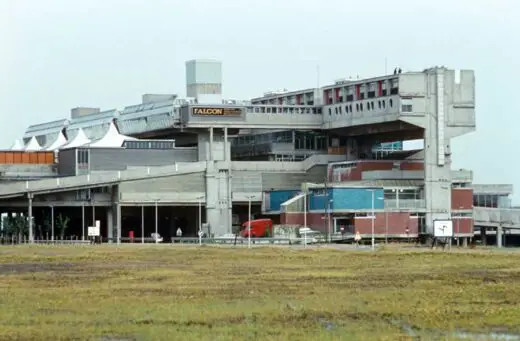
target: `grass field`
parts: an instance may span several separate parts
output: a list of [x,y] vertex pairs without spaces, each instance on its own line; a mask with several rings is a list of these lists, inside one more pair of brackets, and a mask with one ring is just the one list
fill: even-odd
[[481,251],[450,252],[400,251],[357,252],[328,249],[257,248],[252,250],[210,247],[148,247],[144,246],[44,247],[0,247],[0,340],[228,340],[408,340],[413,335],[422,336],[421,340],[458,339],[451,331],[488,332],[492,330],[511,333],[520,332],[520,253]]

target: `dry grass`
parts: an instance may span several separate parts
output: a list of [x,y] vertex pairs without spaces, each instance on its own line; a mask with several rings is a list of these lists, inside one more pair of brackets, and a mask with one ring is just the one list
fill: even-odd
[[407,339],[403,325],[408,324],[428,341],[436,333],[455,329],[474,330],[497,329],[519,331],[520,311],[516,306],[520,295],[520,254],[503,252],[477,251],[443,253],[387,250],[374,253],[325,249],[301,250],[278,248],[237,249],[210,247],[96,247],[0,247],[0,340],[283,340],[390,340]]

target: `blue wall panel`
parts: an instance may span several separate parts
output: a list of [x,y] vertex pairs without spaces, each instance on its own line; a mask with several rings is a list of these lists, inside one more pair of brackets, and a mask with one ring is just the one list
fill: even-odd
[[[372,188],[334,188],[332,192],[332,197],[333,201],[332,206],[333,210],[372,210]],[[374,209],[384,209],[384,190],[381,188],[375,188],[374,197]]]
[[[372,188],[330,188],[326,191],[322,188],[320,189],[311,189],[309,195],[309,210],[325,211],[327,208],[327,201],[332,200],[330,207],[332,211],[337,210],[363,210],[370,211],[372,208]],[[374,209],[379,210],[384,208],[384,190],[381,188],[374,188]]]
[[332,199],[332,189],[328,189],[326,192],[324,188],[320,188],[322,189],[311,189],[309,192],[309,200],[308,204],[309,210],[316,210],[325,211],[327,208],[327,203],[329,199]]
[[264,194],[270,198],[264,202],[266,203],[265,211],[280,211],[281,205],[283,203],[297,195],[301,190],[284,190],[282,191],[273,191],[267,192]]

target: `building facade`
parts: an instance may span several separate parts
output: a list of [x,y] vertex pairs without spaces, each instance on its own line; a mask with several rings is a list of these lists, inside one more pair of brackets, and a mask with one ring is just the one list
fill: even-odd
[[[280,224],[300,226],[306,223],[313,228],[334,233],[357,230],[366,235],[374,222],[377,233],[401,237],[433,234],[434,220],[457,220],[457,236],[472,237],[474,229],[474,203],[488,205],[489,210],[506,207],[508,202],[490,194],[473,192],[471,171],[451,169],[451,140],[475,130],[475,78],[472,70],[455,71],[442,67],[358,80],[338,82],[318,89],[273,92],[249,101],[222,100],[221,67],[219,61],[187,61],[186,76],[188,98],[182,99],[175,95],[143,95],[142,103],[108,111],[96,110],[59,121],[31,126],[23,138],[26,145],[33,139],[39,141],[40,151],[52,147],[56,157],[49,166],[47,159],[38,164],[4,163],[4,174],[17,173],[22,181],[5,178],[0,184],[0,206],[7,211],[25,210],[30,217],[34,207],[75,207],[81,208],[81,234],[86,226],[101,218],[107,238],[118,238],[138,229],[152,215],[167,237],[174,227],[181,226],[193,236],[204,222],[215,236],[232,232],[233,216],[242,215],[251,203],[256,215],[269,215]],[[424,150],[402,151],[402,141],[424,139]],[[479,224],[496,225],[492,214],[481,213]],[[57,148],[57,138],[62,135],[67,143]],[[85,218],[85,208],[95,210],[91,218]],[[20,147],[20,160],[30,153]],[[99,141],[120,141],[109,147]],[[115,130],[121,136],[106,137]],[[38,170],[46,179],[37,179]]]

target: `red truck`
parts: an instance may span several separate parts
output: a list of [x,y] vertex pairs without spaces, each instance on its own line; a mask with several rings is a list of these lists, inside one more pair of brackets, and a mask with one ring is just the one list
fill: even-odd
[[[244,238],[249,238],[249,229],[251,232],[251,238],[262,237],[273,237],[273,221],[270,219],[257,219],[255,220],[247,221],[242,224],[240,231],[240,236]],[[250,224],[250,229],[247,228]]]

